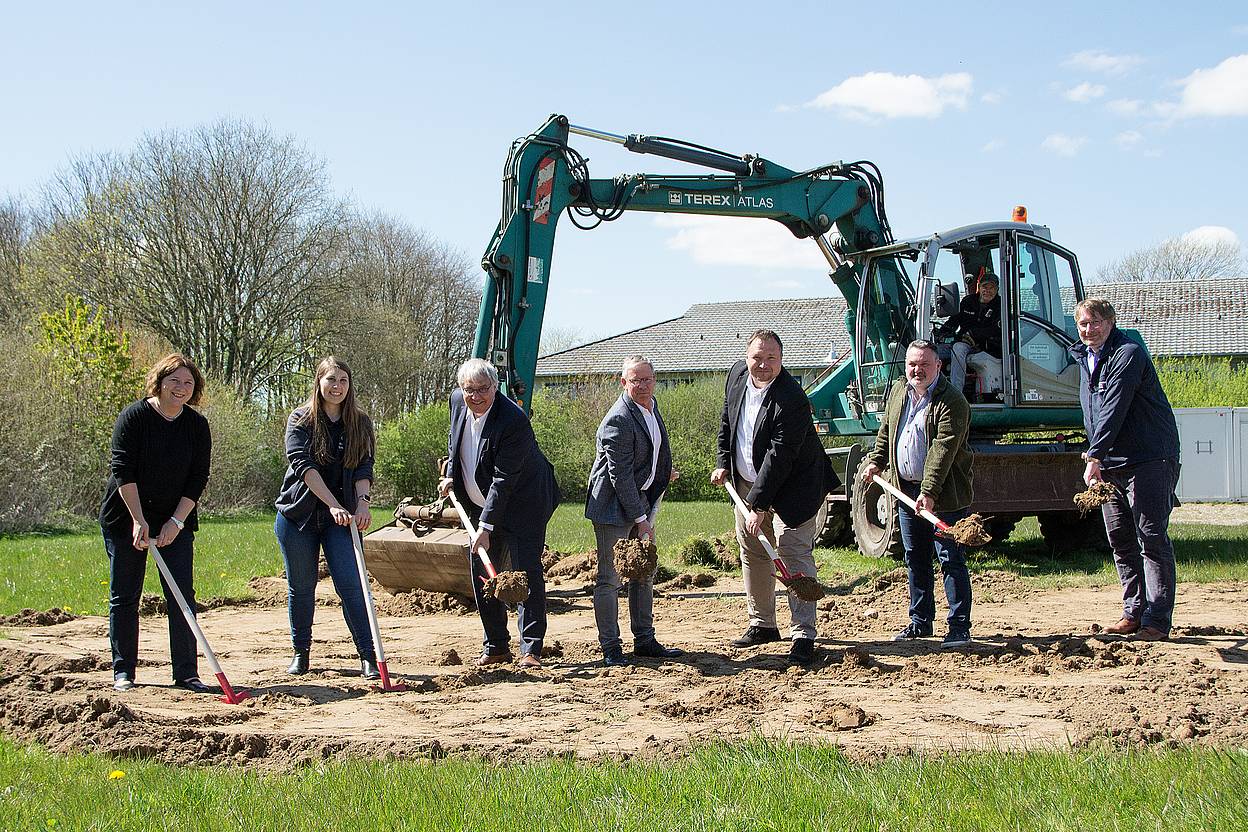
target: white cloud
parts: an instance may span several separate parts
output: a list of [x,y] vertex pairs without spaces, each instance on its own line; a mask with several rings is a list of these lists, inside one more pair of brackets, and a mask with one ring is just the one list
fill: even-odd
[[1143,62],[1142,58],[1135,55],[1114,55],[1101,50],[1085,50],[1072,55],[1064,62],[1064,66],[1112,75],[1122,75]]
[[1201,226],[1181,235],[1181,240],[1185,242],[1194,242],[1209,245],[1224,243],[1229,243],[1237,247],[1241,244],[1237,234],[1229,228],[1222,226]]
[[1137,131],[1129,130],[1120,133],[1114,138],[1119,147],[1126,149],[1133,147],[1139,143],[1143,138],[1142,134]]
[[1143,101],[1136,99],[1115,99],[1110,101],[1106,105],[1107,109],[1118,115],[1127,116],[1139,114],[1143,108]]
[[1248,54],[1229,57],[1212,69],[1199,69],[1179,82],[1183,87],[1176,114],[1181,117],[1206,116],[1248,116]]
[[994,105],[999,103],[1003,100],[1003,96],[999,93],[995,92],[987,92],[982,95],[980,99],[983,104]]
[[1082,103],[1087,102],[1105,95],[1107,89],[1104,85],[1092,84],[1088,82],[1084,82],[1076,86],[1065,91],[1063,95],[1066,99],[1073,102]]
[[965,110],[974,82],[970,73],[956,73],[930,77],[879,72],[871,72],[848,78],[807,103],[808,107],[835,110],[850,117],[865,120],[873,117],[894,118],[937,118],[948,107]]
[[982,145],[981,152],[987,153],[996,151],[1005,146],[1005,142],[997,139],[993,139]]
[[1058,155],[1072,157],[1076,155],[1087,141],[1086,137],[1074,137],[1064,134],[1058,133],[1047,136],[1041,144],[1042,148]]
[[722,265],[760,267],[772,269],[793,268],[827,269],[827,263],[813,242],[795,238],[787,229],[775,222],[751,218],[678,215],[663,215],[653,218],[657,226],[672,232],[664,244],[671,250],[687,252],[694,262],[703,265]]

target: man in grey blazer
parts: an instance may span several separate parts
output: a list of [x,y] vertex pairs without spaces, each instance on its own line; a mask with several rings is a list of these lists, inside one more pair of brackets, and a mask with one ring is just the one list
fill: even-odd
[[[622,582],[612,561],[615,542],[632,537],[653,539],[656,515],[662,495],[674,477],[668,436],[654,396],[655,378],[653,364],[640,354],[624,360],[621,378],[622,394],[602,421],[596,435],[596,456],[590,473],[585,516],[593,522],[597,541],[598,567],[593,601],[599,638],[606,666],[621,666],[629,664],[623,652],[618,619],[618,592]],[[656,640],[653,622],[653,577],[644,581],[630,581],[628,593],[630,622],[634,643],[634,656],[661,658],[682,656],[683,650],[665,647]]]

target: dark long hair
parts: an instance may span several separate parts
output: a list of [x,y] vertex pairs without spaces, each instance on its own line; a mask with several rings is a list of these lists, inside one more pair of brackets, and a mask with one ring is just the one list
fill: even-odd
[[345,363],[333,356],[328,356],[318,364],[313,380],[311,394],[304,406],[306,412],[303,421],[311,426],[313,458],[320,464],[328,464],[331,460],[332,453],[329,445],[328,424],[329,420],[325,412],[325,403],[319,388],[320,380],[334,370],[345,372],[349,380],[348,392],[341,406],[340,420],[344,429],[345,445],[343,465],[348,468],[356,467],[365,457],[372,455],[374,448],[374,433],[371,420],[357,407],[353,374]]

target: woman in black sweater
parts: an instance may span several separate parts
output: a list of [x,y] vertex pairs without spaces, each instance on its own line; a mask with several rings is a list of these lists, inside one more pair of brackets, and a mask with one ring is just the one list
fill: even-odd
[[331,355],[318,364],[308,401],[292,413],[287,422],[285,448],[289,464],[278,499],[275,531],[285,562],[288,585],[288,608],[294,656],[287,672],[297,675],[309,672],[319,554],[323,551],[335,588],[342,601],[342,612],[361,661],[361,674],[368,679],[379,678],[364,596],[356,565],[353,543],[349,527],[353,524],[363,533],[371,524],[370,495],[373,477],[374,433],[371,421],[357,406],[349,367]]
[[[110,563],[110,632],[115,688],[124,692],[134,686],[138,649],[139,607],[150,542],[157,545],[186,601],[194,608],[193,567],[193,541],[198,527],[196,507],[208,479],[211,444],[209,425],[204,416],[187,406],[199,404],[205,381],[193,362],[177,353],[164,357],[149,370],[145,384],[146,397],[126,407],[116,420],[111,448],[110,476],[100,515],[104,544]],[[210,691],[198,678],[196,641],[162,575],[161,579],[168,610],[172,678],[177,686],[199,693]]]

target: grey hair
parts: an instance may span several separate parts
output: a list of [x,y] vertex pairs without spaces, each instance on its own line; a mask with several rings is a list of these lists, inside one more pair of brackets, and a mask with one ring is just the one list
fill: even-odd
[[652,372],[654,372],[654,365],[652,361],[643,355],[636,354],[629,357],[624,360],[621,369],[621,379],[625,376],[628,370],[632,367],[643,363],[649,366]]
[[479,358],[471,358],[464,362],[457,371],[457,383],[460,387],[474,380],[488,379],[495,388],[498,384],[498,376],[497,369],[489,362]]

